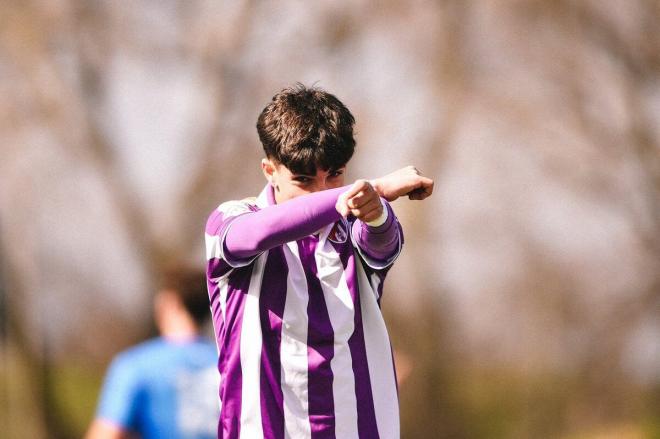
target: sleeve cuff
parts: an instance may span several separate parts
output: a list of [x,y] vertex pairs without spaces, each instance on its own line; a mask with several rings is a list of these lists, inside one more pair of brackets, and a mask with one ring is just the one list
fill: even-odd
[[374,220],[373,221],[365,222],[368,226],[373,227],[378,227],[382,225],[387,221],[388,217],[388,211],[387,206],[382,198],[380,198],[380,200],[382,207],[382,212],[380,216]]

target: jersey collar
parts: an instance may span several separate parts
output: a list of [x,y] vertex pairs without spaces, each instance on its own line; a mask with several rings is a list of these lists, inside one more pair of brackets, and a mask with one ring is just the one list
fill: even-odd
[[264,208],[276,204],[274,194],[274,190],[273,186],[268,182],[259,195],[256,200],[256,205],[260,208]]

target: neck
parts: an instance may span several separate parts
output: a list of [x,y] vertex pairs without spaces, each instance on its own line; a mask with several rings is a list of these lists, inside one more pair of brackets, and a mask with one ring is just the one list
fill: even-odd
[[188,340],[196,337],[199,333],[199,329],[190,318],[186,318],[187,316],[179,318],[172,318],[162,322],[159,329],[162,336],[165,338],[173,340]]

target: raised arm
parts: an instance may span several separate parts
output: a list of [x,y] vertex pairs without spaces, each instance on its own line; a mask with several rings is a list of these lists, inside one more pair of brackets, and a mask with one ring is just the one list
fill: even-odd
[[402,196],[407,196],[412,200],[422,200],[430,196],[433,191],[434,181],[430,178],[423,176],[419,170],[414,166],[408,166],[381,177],[370,181],[375,189],[382,197],[391,202]]
[[391,202],[402,196],[407,196],[412,200],[422,200],[432,195],[434,181],[422,175],[418,169],[413,166],[408,166],[371,181],[359,180],[347,191],[342,194],[337,203],[337,210],[345,216],[351,213],[359,219],[353,226],[353,235],[360,250],[377,263],[384,263],[391,262],[397,255],[403,240],[401,230],[392,210],[386,200]]
[[247,259],[276,246],[308,236],[325,226],[336,221],[341,217],[336,208],[338,197],[347,190],[348,186],[300,196],[281,204],[270,206],[261,210],[244,214],[236,218],[230,226],[227,232],[224,243],[225,257],[234,260]]
[[352,235],[361,253],[377,266],[385,266],[394,259],[400,249],[401,233],[400,228],[393,211],[387,202],[379,196],[371,183],[365,180],[357,180],[347,191],[340,195],[336,209],[344,215],[353,214],[357,219],[352,228]]
[[234,218],[227,226],[222,243],[224,256],[228,263],[247,260],[266,250],[309,235],[319,230],[323,227],[351,214],[358,218],[358,229],[354,229],[354,234],[361,249],[374,258],[381,259],[397,251],[400,229],[392,211],[380,197],[392,201],[403,195],[408,195],[412,199],[423,199],[431,195],[433,187],[433,180],[420,175],[416,168],[410,166],[369,182],[365,180],[358,180],[353,185],[300,196],[278,205],[274,205],[255,212],[247,212]]

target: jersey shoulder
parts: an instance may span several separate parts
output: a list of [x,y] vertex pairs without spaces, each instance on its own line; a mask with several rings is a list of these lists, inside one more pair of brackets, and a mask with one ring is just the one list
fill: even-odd
[[[213,236],[218,235],[225,228],[232,218],[236,217],[245,213],[259,210],[256,204],[256,197],[251,197],[240,200],[233,200],[224,202],[211,212],[208,218],[205,229],[207,235]],[[207,255],[209,249],[207,247]]]
[[232,200],[224,202],[219,205],[216,210],[222,214],[225,217],[235,216],[242,213],[258,210],[256,202],[256,197],[251,197],[238,200]]

